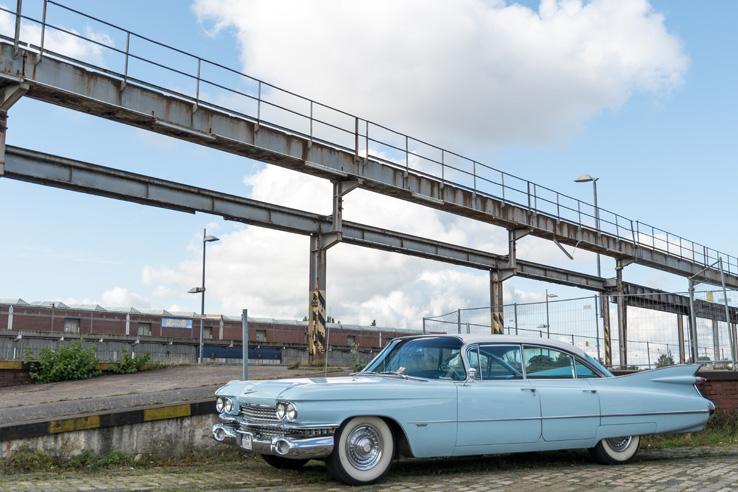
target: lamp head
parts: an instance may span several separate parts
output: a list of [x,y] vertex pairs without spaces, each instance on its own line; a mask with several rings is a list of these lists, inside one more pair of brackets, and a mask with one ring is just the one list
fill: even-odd
[[578,182],[593,182],[598,180],[600,178],[597,178],[593,177],[588,174],[584,174],[578,178],[577,178],[573,181]]

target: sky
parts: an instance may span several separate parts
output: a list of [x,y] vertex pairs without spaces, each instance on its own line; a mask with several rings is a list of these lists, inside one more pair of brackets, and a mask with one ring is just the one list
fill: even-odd
[[[581,174],[596,176],[599,207],[738,257],[731,217],[738,162],[738,68],[734,54],[738,45],[738,3],[730,0],[594,0],[590,1],[414,0],[397,1],[185,0],[62,0],[63,5],[282,88],[472,158],[500,170],[591,203],[592,184],[573,182]],[[307,314],[309,238],[238,224],[205,214],[192,215],[0,178],[0,208],[2,215],[0,298],[200,312],[200,297],[186,292],[202,281],[202,230],[221,239],[207,246],[206,312],[283,319],[302,319]],[[330,182],[24,98],[9,110],[7,144],[329,215],[332,209]],[[328,250],[327,313],[343,323],[419,328],[424,316],[489,305],[489,273],[341,244]],[[507,254],[506,230],[357,189],[344,198],[344,219],[451,242],[499,254]],[[568,247],[572,261],[553,244],[527,236],[518,242],[518,258],[595,274],[595,255]],[[505,303],[543,302],[547,290],[562,299],[594,295],[586,291],[518,278],[505,281]],[[108,26],[70,15],[52,4],[47,21],[125,50],[126,38]],[[687,279],[631,264],[624,271],[625,281],[676,292],[687,291]],[[64,51],[120,72],[122,60],[101,49],[50,36],[46,43],[64,43]],[[151,70],[145,76],[172,89],[192,90],[182,79]],[[166,61],[186,71],[195,69],[191,58],[170,55]],[[42,1],[24,0],[24,14],[40,19]],[[602,276],[615,277],[614,260],[602,257]],[[12,35],[13,23],[0,14],[0,33]],[[163,50],[140,44],[133,47],[156,57]],[[219,103],[238,105],[221,94],[204,92]],[[24,24],[23,36],[38,36],[31,22]],[[15,1],[1,4],[14,10]]]

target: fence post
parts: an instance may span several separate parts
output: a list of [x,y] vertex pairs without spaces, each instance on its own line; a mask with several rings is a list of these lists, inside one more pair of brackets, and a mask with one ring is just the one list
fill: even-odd
[[461,310],[459,307],[457,310],[457,330],[458,334],[461,334]]
[[[600,345],[599,328],[600,306],[599,307],[600,298],[596,295],[594,296],[595,312],[595,321],[596,325],[595,338],[596,340],[597,358],[599,362],[601,359]],[[603,318],[604,320],[604,315]]]
[[422,321],[423,334],[427,334],[426,327],[426,317],[424,317],[423,316]]
[[243,363],[242,376],[242,380],[248,380],[248,363],[249,365],[248,356],[248,310],[243,308],[242,313],[242,359]]
[[17,0],[16,19],[15,27],[14,46],[13,57],[17,56],[19,49],[19,41],[21,26],[21,21],[22,13],[21,15],[22,7],[22,0]]
[[731,323],[725,279],[722,257],[719,257],[719,264],[721,276],[721,280],[724,300],[724,304],[727,328],[730,346],[730,356],[731,362],[735,363],[736,357],[736,341],[733,335],[733,332],[731,328]]
[[647,355],[648,365],[648,369],[651,369],[651,365],[650,350],[650,345],[648,341],[646,342],[647,350]]

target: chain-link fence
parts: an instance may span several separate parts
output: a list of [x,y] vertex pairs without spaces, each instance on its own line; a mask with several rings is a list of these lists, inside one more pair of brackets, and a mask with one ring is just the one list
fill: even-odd
[[[719,368],[732,369],[736,368],[735,335],[738,311],[731,303],[738,304],[738,292],[728,292],[727,305],[722,290],[711,290],[704,285],[697,289],[691,302],[688,293],[633,294],[622,296],[622,315],[618,313],[619,295],[593,296],[563,300],[546,298],[544,302],[507,304],[502,307],[502,317],[505,334],[558,339],[573,344],[604,363],[608,360],[606,350],[607,330],[610,335],[610,366],[626,366],[630,368],[652,368],[679,363],[697,362]],[[461,309],[443,315],[423,318],[424,333],[468,333],[489,334],[492,330],[492,307]],[[627,341],[626,350],[621,350],[620,339],[624,334]],[[689,315],[693,310],[695,314],[694,324]]]

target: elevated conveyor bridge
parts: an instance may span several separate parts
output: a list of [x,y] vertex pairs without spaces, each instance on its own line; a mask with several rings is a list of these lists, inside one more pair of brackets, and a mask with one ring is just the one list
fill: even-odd
[[[326,250],[341,241],[360,241],[358,232],[341,219],[342,197],[357,187],[508,229],[509,249],[506,259],[489,257],[492,306],[502,306],[502,281],[530,267],[516,258],[515,242],[527,234],[615,258],[617,266],[616,290],[623,293],[622,269],[632,262],[695,280],[738,288],[738,258],[592,205],[369,121],[285,91],[267,83],[72,10],[56,2],[44,0],[43,18],[34,19],[6,10],[16,21],[15,32],[0,32],[0,121],[4,151],[7,111],[23,96],[330,180],[334,188],[334,206],[330,224],[316,223],[311,236],[311,306],[325,303]],[[84,36],[54,23],[46,9],[51,6],[68,16],[78,16],[83,22],[94,21],[126,40],[124,49]],[[46,44],[50,31],[95,47],[103,56],[93,62],[67,57],[58,46]],[[310,310],[311,354],[321,355],[325,305]],[[191,62],[189,69],[173,68],[166,55],[154,60],[152,52],[163,52]],[[40,38],[29,41],[22,39],[23,24],[40,28]],[[152,83],[151,69],[170,74],[172,84]],[[160,204],[171,208],[205,210],[209,197],[192,195],[191,199],[206,204],[200,207]],[[204,94],[226,95],[234,104],[225,108]],[[544,267],[538,270],[547,279],[556,281],[556,268]],[[374,246],[392,250],[389,231]],[[501,332],[502,319],[492,312],[492,331]],[[135,192],[126,193],[110,190],[132,201],[140,201]],[[627,340],[623,319],[620,325],[620,340]],[[606,281],[597,279],[595,290]],[[7,172],[2,162],[0,176]],[[621,351],[621,362],[628,359]]]

